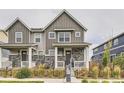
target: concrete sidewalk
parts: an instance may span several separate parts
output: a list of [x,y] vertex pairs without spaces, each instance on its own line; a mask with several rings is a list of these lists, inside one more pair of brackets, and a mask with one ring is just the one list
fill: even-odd
[[[8,80],[12,81],[10,80],[21,81],[44,81],[46,83],[66,83],[66,81],[63,77],[63,79],[58,79],[44,78],[29,78],[23,79],[9,78],[4,78],[0,77],[0,80]],[[72,82],[70,83],[80,83],[81,81],[81,79],[77,79],[73,77],[71,79]]]

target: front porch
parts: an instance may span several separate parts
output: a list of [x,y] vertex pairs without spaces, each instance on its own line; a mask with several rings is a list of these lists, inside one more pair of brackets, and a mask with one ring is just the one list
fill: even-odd
[[[36,49],[36,45],[34,44],[7,44],[9,43],[5,44],[5,43],[1,45],[0,46],[0,68],[4,68],[9,67],[7,68],[18,67],[27,67],[31,68],[31,67],[35,66],[35,62],[33,60],[33,51],[37,50]],[[4,61],[3,62],[2,55],[2,49],[5,49],[9,51],[8,58],[8,60]]]
[[79,69],[83,67],[84,67],[88,68],[89,66],[89,64],[88,59],[89,61],[88,57],[89,53],[88,54],[89,50],[89,44],[87,43],[54,43],[53,45],[55,48],[55,68],[64,68],[66,63],[67,57],[66,58],[67,54],[66,56],[66,51],[70,51],[71,52],[70,56],[74,58],[74,67],[75,69]]

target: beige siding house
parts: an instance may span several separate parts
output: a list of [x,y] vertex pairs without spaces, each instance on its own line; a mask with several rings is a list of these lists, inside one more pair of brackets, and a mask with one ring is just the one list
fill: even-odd
[[[35,66],[39,64],[46,64],[51,67],[56,68],[63,68],[67,65],[72,63],[71,62],[70,60],[73,59],[74,63],[74,68],[79,69],[77,68],[86,67],[88,68],[88,50],[90,43],[85,42],[84,40],[85,32],[88,30],[84,26],[71,15],[68,11],[64,10],[56,16],[50,23],[43,28],[32,28],[28,27],[25,23],[18,18],[15,19],[5,30],[8,34],[8,43],[1,44],[0,47],[0,68],[7,67],[28,67],[30,68]],[[6,49],[10,51],[9,58],[9,60],[5,62],[4,63],[1,59],[2,55],[2,49]]]

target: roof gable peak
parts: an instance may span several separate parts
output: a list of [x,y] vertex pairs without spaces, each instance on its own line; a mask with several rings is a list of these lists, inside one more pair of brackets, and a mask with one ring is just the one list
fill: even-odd
[[5,31],[7,31],[12,25],[18,21],[22,23],[26,28],[30,30],[30,28],[18,17],[16,17],[14,21],[9,25],[5,28]]
[[47,28],[56,20],[64,13],[65,13],[71,18],[79,25],[86,31],[87,31],[87,28],[85,27],[75,18],[65,9],[63,9],[56,17],[43,28],[43,31]]

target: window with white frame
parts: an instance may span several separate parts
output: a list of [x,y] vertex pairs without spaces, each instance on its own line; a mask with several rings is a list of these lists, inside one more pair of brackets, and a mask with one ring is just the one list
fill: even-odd
[[56,55],[55,54],[55,50],[54,49],[50,49],[49,51],[49,55],[52,56]]
[[48,35],[49,39],[56,39],[56,37],[55,32],[49,32],[49,37]]
[[97,52],[98,50],[98,48],[96,48],[95,47],[94,52]]
[[66,43],[67,42],[71,42],[71,32],[58,32],[58,42]]
[[15,32],[15,42],[18,43],[22,43],[22,32]]
[[104,44],[104,49],[106,49],[107,48],[107,44]]
[[43,51],[38,51],[38,55],[43,55]]
[[34,43],[40,43],[41,41],[41,34],[39,33],[35,33],[34,36]]
[[75,32],[75,37],[80,37],[80,32]]
[[118,45],[118,38],[116,38],[115,40],[114,38],[113,45]]

